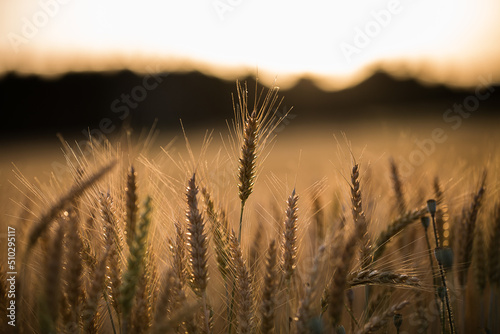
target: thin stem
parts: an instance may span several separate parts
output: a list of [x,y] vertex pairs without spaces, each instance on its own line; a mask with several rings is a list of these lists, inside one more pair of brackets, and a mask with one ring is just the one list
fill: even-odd
[[[427,228],[425,228],[425,235],[429,256],[431,271],[433,279],[434,284],[435,282],[435,274],[433,266],[433,263],[432,254],[430,242],[427,232]],[[438,311],[440,314],[439,297],[437,291],[437,285],[436,288],[434,290],[435,300],[435,304]]]
[[[232,326],[232,317],[234,301],[234,298],[236,286],[235,287],[236,281],[234,281],[233,283],[229,313],[229,324],[228,333],[231,334]],[[244,210],[245,203],[243,200],[241,203],[241,207],[239,224],[238,243],[241,244],[242,227],[242,223]]]
[[350,317],[352,322],[353,322],[358,329],[360,326],[352,310],[344,301],[344,306]]
[[287,280],[286,283],[286,324],[287,322],[286,329],[286,333],[289,334],[290,332],[290,324],[291,326],[290,319],[291,308],[290,305],[290,281],[292,280]]
[[444,304],[443,302],[442,312],[440,312],[442,316],[441,315],[442,329],[442,334],[445,334],[446,332],[445,312],[445,309]]
[[231,297],[229,312],[229,318],[228,316],[229,321],[228,334],[231,334],[232,330],[232,317],[233,313],[234,301],[236,285],[236,281],[234,279],[233,283]]
[[[448,318],[450,326],[450,332],[453,334],[455,333],[454,324],[451,308],[448,294],[448,290],[447,285],[444,269],[442,264],[438,261],[439,268],[442,282],[444,288],[444,292],[447,310],[448,314]],[[436,243],[436,248],[439,248],[439,237],[438,237],[436,225],[435,220],[435,211],[433,214],[431,211],[431,215],[434,232]]]
[[206,328],[206,333],[210,333],[211,332],[210,329],[209,315],[207,307],[207,300],[206,291],[204,291],[203,294],[202,299],[204,311],[205,324]]
[[114,334],[117,334],[113,318],[111,309],[109,304],[108,299],[105,292],[103,292],[103,296],[106,303],[107,308],[110,319],[111,324],[112,328]]
[[238,243],[242,244],[241,243],[242,227],[243,214],[244,210],[245,202],[242,202],[241,205],[240,218],[239,222],[239,226]]

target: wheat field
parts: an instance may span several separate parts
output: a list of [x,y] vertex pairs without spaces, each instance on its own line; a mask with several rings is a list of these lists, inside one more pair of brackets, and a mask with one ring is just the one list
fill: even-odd
[[[281,102],[277,89],[264,90],[257,101],[248,100],[245,86],[239,85],[234,98],[235,116],[224,130],[202,132],[185,129],[176,141],[151,131],[139,138],[126,135],[103,141],[92,140],[84,147],[62,140],[62,153],[34,154],[22,164],[7,168],[9,161],[2,161],[1,229],[3,249],[0,256],[1,333],[441,333],[499,333],[500,243],[500,216],[498,138],[493,129],[472,123],[458,131],[446,130],[432,138],[433,124],[419,127],[423,132],[410,134],[389,122],[384,125],[359,122],[355,127],[297,126],[298,119],[289,124],[285,115],[275,113]],[[15,256],[8,252],[5,248],[15,248]],[[7,308],[14,300],[16,308]]]

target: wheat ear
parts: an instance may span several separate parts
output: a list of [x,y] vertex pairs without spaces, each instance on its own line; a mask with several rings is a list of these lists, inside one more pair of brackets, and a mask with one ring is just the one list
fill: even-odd
[[236,286],[238,306],[238,333],[253,333],[253,319],[254,315],[253,308],[253,294],[250,276],[248,269],[242,255],[241,248],[233,231],[231,235],[231,249],[232,259],[236,272]]
[[104,288],[107,260],[109,252],[109,248],[107,248],[104,253],[99,260],[95,269],[93,279],[91,280],[91,284],[87,294],[86,301],[82,317],[84,328],[84,333],[97,333],[97,320],[99,301]]
[[392,158],[390,161],[391,173],[391,177],[393,185],[394,194],[396,198],[396,204],[397,210],[399,213],[399,215],[404,215],[407,211],[407,207],[405,202],[403,189],[399,174],[398,168],[394,160]]
[[208,268],[207,263],[208,259],[207,248],[207,238],[204,230],[205,226],[202,216],[198,208],[198,199],[197,201],[198,187],[196,186],[195,173],[189,181],[186,192],[187,206],[186,217],[187,225],[190,260],[192,272],[191,281],[194,292],[201,297],[206,289],[208,281]]
[[261,322],[260,329],[262,334],[266,334],[271,333],[274,327],[274,322],[276,306],[276,301],[275,299],[277,287],[276,273],[277,257],[277,249],[275,239],[269,245],[267,253],[265,266],[266,268],[264,278],[261,307],[260,305]]
[[290,281],[294,273],[296,267],[297,255],[297,240],[298,200],[298,195],[295,194],[295,188],[289,197],[287,201],[287,208],[285,214],[286,216],[284,224],[283,261],[283,277],[286,282]]
[[146,242],[149,228],[151,221],[151,213],[152,209],[151,202],[151,198],[147,197],[144,204],[144,211],[140,217],[138,229],[133,242],[128,259],[127,270],[123,275],[123,280],[120,289],[120,297],[119,301],[123,319],[122,324],[124,334],[128,332],[131,322],[130,315],[132,308],[134,298],[141,273],[144,268],[144,255],[145,257],[147,247]]
[[211,330],[210,318],[208,310],[208,304],[206,292],[208,281],[208,260],[207,237],[205,231],[205,223],[198,207],[198,201],[197,197],[198,191],[196,184],[195,173],[189,181],[186,191],[187,208],[186,215],[188,235],[188,239],[190,254],[191,270],[192,274],[191,281],[191,287],[198,297],[202,299],[204,324],[203,329],[205,333],[209,333]]
[[136,182],[137,174],[133,166],[131,166],[128,171],[127,176],[127,181],[125,190],[126,196],[126,238],[129,249],[135,237],[137,217],[138,207],[137,185]]
[[466,286],[468,269],[470,265],[472,257],[472,251],[474,239],[477,216],[482,205],[485,192],[486,172],[484,172],[477,192],[474,196],[469,208],[463,210],[462,225],[462,233],[460,233],[460,240],[457,261],[463,266],[463,270],[458,276],[460,285],[464,287]]

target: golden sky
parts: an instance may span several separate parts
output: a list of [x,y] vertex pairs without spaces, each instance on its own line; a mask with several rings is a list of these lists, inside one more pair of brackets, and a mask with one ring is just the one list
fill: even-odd
[[414,77],[424,82],[443,83],[454,86],[474,86],[481,76],[500,83],[500,0],[367,0],[347,1],[184,0],[108,1],[98,0],[1,0],[0,7],[0,74],[10,71],[26,74],[58,75],[71,71],[104,71],[130,69],[138,72],[161,71],[185,71],[198,70],[210,75],[231,79],[246,75],[258,75],[261,81],[270,85],[276,78],[279,85],[287,87],[304,77],[314,79],[317,85],[325,89],[339,89],[356,83],[380,69],[399,77]]

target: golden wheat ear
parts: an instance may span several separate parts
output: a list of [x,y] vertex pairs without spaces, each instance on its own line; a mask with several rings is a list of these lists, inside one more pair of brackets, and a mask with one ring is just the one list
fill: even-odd
[[136,182],[137,174],[133,166],[131,166],[128,171],[127,176],[127,181],[125,190],[126,196],[126,238],[128,246],[130,247],[135,237],[137,217],[138,207],[137,184]]
[[205,231],[205,224],[198,207],[198,198],[197,200],[198,188],[196,185],[196,177],[194,173],[192,177],[189,181],[186,191],[187,211],[186,209],[186,215],[189,250],[190,256],[189,260],[191,264],[192,273],[191,284],[194,292],[199,296],[203,295],[206,289],[208,282],[208,260],[207,237]]
[[298,200],[299,198],[294,189],[288,199],[287,202],[286,216],[284,224],[283,259],[283,277],[286,282],[290,281],[296,268],[297,256],[297,237],[298,205]]
[[253,301],[253,293],[250,275],[246,264],[243,258],[241,248],[233,231],[231,234],[230,240],[232,259],[236,272],[236,282],[238,325],[238,333],[253,333],[254,318]]
[[152,201],[150,197],[147,197],[144,203],[144,211],[141,215],[137,231],[131,248],[126,271],[123,275],[122,282],[120,289],[120,297],[119,301],[122,314],[122,326],[125,333],[129,331],[132,323],[131,320],[131,314],[133,303],[139,280],[144,269],[144,260],[147,248],[147,239],[149,228],[151,223]]

